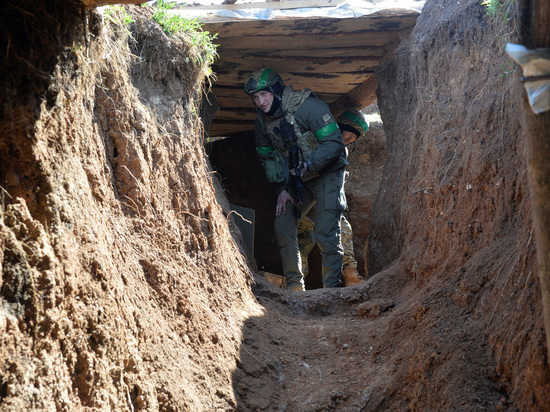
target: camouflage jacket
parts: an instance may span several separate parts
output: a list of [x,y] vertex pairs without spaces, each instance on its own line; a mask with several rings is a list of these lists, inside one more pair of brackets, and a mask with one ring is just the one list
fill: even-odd
[[[339,169],[347,165],[345,147],[343,143],[340,130],[326,103],[316,98],[311,90],[307,89],[295,91],[288,85],[284,90],[281,104],[274,115],[270,116],[258,110],[258,117],[255,124],[256,146],[262,164],[265,170],[267,155],[275,151],[281,154],[285,162],[285,168],[288,169],[288,147],[280,133],[279,123],[285,116],[294,126],[294,130],[303,155],[303,160],[307,162],[309,176],[315,176]],[[286,179],[280,182],[272,182],[277,193],[289,189],[288,172],[285,169]]]

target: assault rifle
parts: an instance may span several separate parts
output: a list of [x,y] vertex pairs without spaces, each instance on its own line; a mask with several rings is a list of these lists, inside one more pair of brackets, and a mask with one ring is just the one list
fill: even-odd
[[299,208],[303,205],[302,195],[304,187],[301,178],[301,163],[300,159],[301,155],[301,149],[297,142],[297,138],[292,124],[284,117],[280,123],[280,130],[288,150],[288,167],[290,172],[290,186],[291,196],[293,196],[297,220],[301,219],[301,212]]

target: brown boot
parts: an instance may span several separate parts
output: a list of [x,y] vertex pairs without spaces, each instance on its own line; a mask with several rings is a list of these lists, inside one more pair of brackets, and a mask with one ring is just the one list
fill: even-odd
[[343,276],[344,286],[351,286],[359,284],[366,281],[365,280],[365,279],[361,277],[356,269],[352,267],[348,267],[343,270]]
[[286,290],[296,292],[300,292],[305,290],[303,286],[299,284],[295,284],[295,285],[286,286],[285,289]]

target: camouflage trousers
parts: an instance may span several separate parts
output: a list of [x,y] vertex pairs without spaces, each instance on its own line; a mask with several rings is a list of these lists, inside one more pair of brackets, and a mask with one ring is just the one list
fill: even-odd
[[[314,232],[314,217],[305,216],[298,222],[298,239],[302,265],[302,271],[305,278],[309,272],[308,257],[316,244]],[[351,267],[355,269],[357,268],[357,262],[354,256],[353,235],[351,226],[345,214],[342,214],[341,221],[341,240],[344,251],[343,262],[343,268]]]
[[[305,189],[302,195],[303,205],[299,210],[301,216],[305,216],[313,209],[315,216],[315,223],[313,229],[316,244],[318,245],[322,256],[322,264],[321,275],[324,287],[340,287],[344,285],[342,280],[343,250],[340,233],[340,224],[342,212],[345,210],[346,202],[343,186],[344,180],[344,168],[323,174],[305,183]],[[298,220],[295,206],[289,201],[286,206],[286,213],[283,213],[275,218],[274,226],[288,289],[293,290],[303,290],[304,285],[299,240],[297,234],[297,226],[303,219]]]

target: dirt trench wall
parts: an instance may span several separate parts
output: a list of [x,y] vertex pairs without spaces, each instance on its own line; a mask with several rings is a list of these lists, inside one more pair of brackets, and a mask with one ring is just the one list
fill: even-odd
[[[550,387],[535,252],[524,147],[525,136],[520,113],[522,94],[518,82],[519,74],[503,52],[505,41],[513,41],[516,36],[514,12],[507,23],[487,17],[484,7],[477,1],[434,1],[428,0],[410,38],[399,46],[393,58],[384,62],[376,72],[379,84],[378,101],[387,138],[387,158],[380,191],[373,207],[368,255],[369,271],[425,295],[419,304],[424,316],[436,308],[429,305],[436,300],[468,322],[471,333],[477,334],[494,364],[485,365],[486,372],[497,387],[521,410],[545,410],[550,403]],[[414,397],[428,397],[429,393],[418,390]],[[433,377],[417,377],[429,383]]]
[[2,16],[2,39],[11,38],[11,48],[2,50],[2,62],[8,62],[1,72],[0,163],[1,190],[0,251],[0,410],[225,410],[236,406],[231,375],[237,364],[242,321],[257,309],[249,289],[250,270],[231,234],[226,217],[227,205],[205,161],[200,122],[196,115],[205,76],[197,54],[184,40],[168,39],[143,8],[135,7],[131,38],[120,13],[105,21],[96,13],[70,7],[71,2],[24,2],[13,8],[6,4]]

